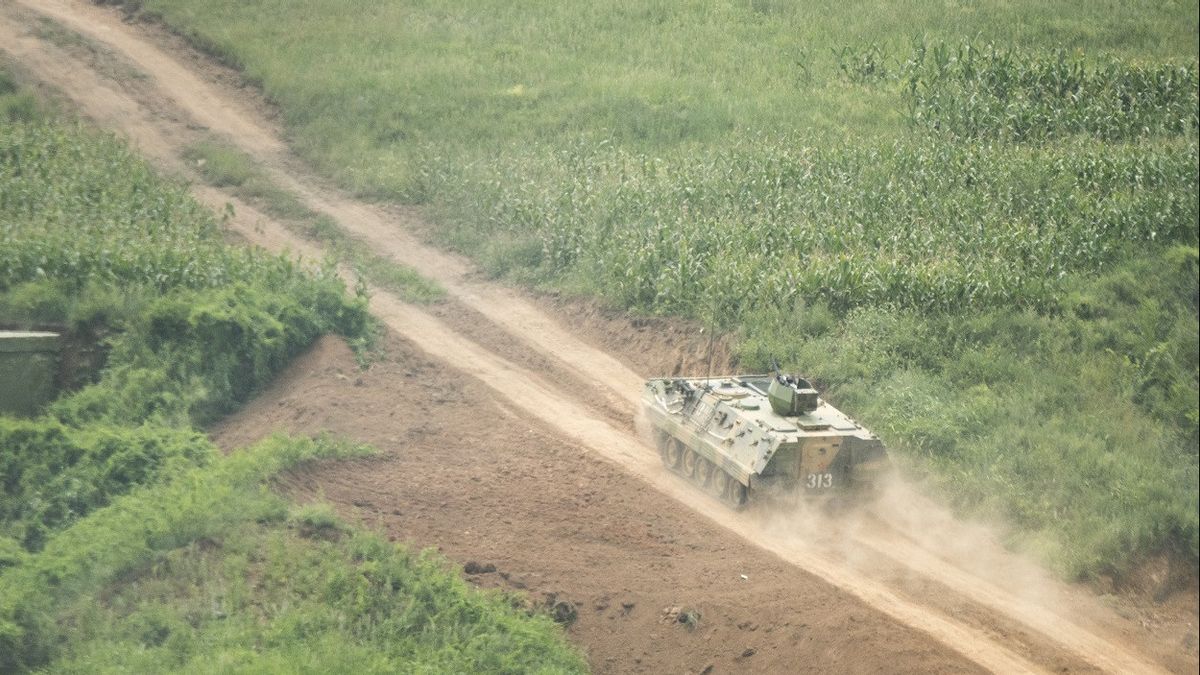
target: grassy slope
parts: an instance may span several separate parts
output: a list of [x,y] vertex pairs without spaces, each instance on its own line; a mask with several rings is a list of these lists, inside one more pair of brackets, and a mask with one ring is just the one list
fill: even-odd
[[264,485],[278,473],[315,460],[361,456],[365,449],[331,443],[276,438],[158,484],[137,490],[59,533],[41,554],[28,556],[0,575],[0,668],[18,670],[42,665],[48,672],[283,672],[442,673],[446,672],[543,673],[585,672],[585,666],[547,616],[526,616],[511,599],[471,588],[436,555],[416,554],[341,523],[325,504],[291,508]]
[[[1003,514],[1025,531],[1014,543],[1035,548],[1068,575],[1118,573],[1144,554],[1170,551],[1194,565],[1197,556],[1195,131],[1116,142],[1087,137],[1044,146],[963,143],[923,135],[908,125],[896,73],[915,38],[996,42],[1035,56],[1063,47],[1069,54],[1112,55],[1130,67],[1167,61],[1191,67],[1197,60],[1197,7],[1191,3],[1054,2],[821,4],[754,1],[732,3],[360,2],[352,13],[330,0],[189,3],[178,0],[137,2],[240,68],[281,105],[295,145],[314,163],[364,194],[434,203],[447,242],[477,255],[487,266],[531,281],[571,286],[647,311],[678,311],[713,319],[743,332],[743,356],[757,367],[771,354],[820,377],[836,399],[878,429],[906,462],[931,478],[968,511]],[[838,263],[866,257],[877,271],[895,263],[899,304],[870,291],[839,298],[848,283]],[[811,158],[833,172],[819,188],[770,185],[780,165],[803,172]],[[798,261],[829,264],[810,292],[774,272]],[[720,292],[761,277],[779,302],[753,303]],[[754,260],[755,251],[832,233],[819,249]],[[982,184],[950,173],[942,153],[975,157]],[[923,306],[920,282],[938,292],[944,280],[958,289],[933,312]],[[631,292],[614,273],[656,259]],[[891,176],[914,180],[910,201],[877,198],[892,192]],[[970,230],[1015,233],[1008,249],[982,243]],[[1036,265],[1048,245],[1026,234],[1049,224],[1056,253]],[[888,74],[859,83],[853,75],[870,69],[875,53]],[[892,231],[916,244],[878,254]],[[931,171],[922,183],[904,153],[922,156]],[[967,264],[947,270],[922,244]],[[774,196],[789,200],[784,218],[772,214]],[[770,231],[785,223],[799,232],[781,238]],[[703,235],[712,232],[755,233],[742,239]],[[711,261],[687,270],[689,255]],[[866,219],[842,223],[857,208]],[[711,260],[752,260],[740,267]],[[1070,202],[1045,207],[1064,193]]]
[[191,200],[183,186],[164,181],[116,139],[53,119],[0,73],[0,325],[61,325],[72,345],[103,343],[106,363],[34,419],[0,419],[0,671],[103,672],[582,672],[586,665],[546,616],[528,616],[512,599],[471,589],[436,556],[417,555],[340,523],[327,506],[290,507],[266,487],[279,473],[314,460],[361,456],[367,449],[330,442],[278,438],[224,458],[196,427],[237,407],[322,333],[338,332],[354,342],[367,338],[366,299],[347,295],[343,283],[326,269],[304,269],[283,258],[224,244],[217,219]]

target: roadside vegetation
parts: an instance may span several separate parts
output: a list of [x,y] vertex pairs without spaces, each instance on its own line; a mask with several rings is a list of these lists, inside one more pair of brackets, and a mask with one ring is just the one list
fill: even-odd
[[204,181],[214,186],[231,190],[234,194],[273,216],[294,232],[318,243],[335,259],[351,267],[359,277],[410,302],[424,304],[443,299],[446,291],[435,282],[423,277],[410,268],[376,253],[367,245],[347,235],[341,226],[329,216],[312,211],[293,194],[279,187],[255,164],[254,160],[238,150],[220,142],[209,140],[195,144],[186,151],[185,158],[193,162]]
[[120,141],[54,117],[0,70],[0,325],[6,328],[52,328],[64,332],[64,393],[35,418],[0,417],[0,672],[582,672],[587,667],[548,616],[526,614],[515,598],[472,590],[440,557],[414,553],[342,522],[327,504],[291,505],[268,488],[277,475],[312,462],[363,456],[371,449],[325,439],[274,438],[223,457],[200,428],[241,405],[321,334],[338,333],[356,346],[366,344],[371,326],[363,293],[349,293],[330,265],[306,267],[282,257],[223,243],[220,221],[189,198],[186,187],[160,179]]
[[142,0],[120,4],[159,19],[240,70],[280,107],[295,147],[315,165],[364,196],[426,204],[438,225],[429,235],[476,258],[491,272],[527,283],[596,295],[631,311],[685,315],[739,334],[744,368],[761,370],[772,356],[817,378],[831,398],[881,434],[903,464],[968,514],[998,516],[1015,525],[1012,545],[1034,551],[1069,578],[1119,577],[1147,557],[1165,555],[1193,575],[1198,560],[1197,377],[1197,9],[1194,3],[880,3],[872,9],[844,3],[560,3],[361,2],[352,14],[332,0],[293,1],[285,12],[273,2]]

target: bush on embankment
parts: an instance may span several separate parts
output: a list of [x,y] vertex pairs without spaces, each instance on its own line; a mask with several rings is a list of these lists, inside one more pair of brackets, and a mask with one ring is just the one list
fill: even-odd
[[362,455],[364,448],[328,442],[276,438],[127,494],[52,537],[40,553],[32,554],[0,572],[0,672],[45,668],[58,672],[227,672],[231,670],[380,673],[389,672],[584,672],[586,668],[548,616],[525,616],[506,598],[473,590],[435,555],[416,555],[328,516],[312,517],[313,507],[291,509],[264,484],[279,473],[316,460]]

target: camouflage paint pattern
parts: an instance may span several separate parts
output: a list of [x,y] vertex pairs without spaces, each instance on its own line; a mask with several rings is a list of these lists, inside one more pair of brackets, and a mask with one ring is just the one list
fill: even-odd
[[[779,401],[782,381],[769,374],[702,378],[657,378],[646,382],[642,401],[660,443],[678,442],[747,488],[751,494],[772,494],[778,496],[827,493],[872,483],[889,464],[882,442],[869,431],[818,397],[805,380],[796,379],[795,402]],[[800,414],[779,414],[776,409],[792,413]],[[665,453],[664,462],[670,464]]]

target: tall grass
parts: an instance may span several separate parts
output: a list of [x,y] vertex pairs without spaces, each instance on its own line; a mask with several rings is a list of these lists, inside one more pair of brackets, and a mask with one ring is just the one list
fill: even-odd
[[1181,245],[1161,256],[1122,261],[1093,279],[1070,279],[1054,311],[1013,310],[1003,307],[931,316],[913,308],[857,308],[840,317],[821,304],[758,312],[743,323],[741,348],[744,359],[760,365],[772,357],[803,368],[840,405],[854,410],[887,440],[897,461],[935,486],[962,509],[986,520],[998,517],[1015,526],[1009,543],[1032,551],[1072,578],[1104,573],[1117,580],[1149,552],[1167,554],[1182,571],[1193,567],[1200,546],[1198,516],[1197,395],[1198,337],[1196,314],[1198,251]]
[[840,311],[863,305],[895,305],[937,312],[1002,305],[1044,307],[1054,299],[1064,275],[1100,270],[1133,245],[1197,241],[1198,155],[1195,140],[1169,141],[1117,147],[1091,140],[1036,147],[965,145],[924,136],[883,145],[858,144],[819,148],[793,137],[765,138],[715,150],[699,148],[650,156],[584,143],[570,148],[538,146],[435,177],[447,205],[438,235],[454,247],[479,253],[493,270],[559,280],[642,311],[681,313],[736,325],[747,310],[821,301]]
[[882,2],[865,5],[824,0],[801,3],[761,0],[741,2],[552,1],[455,3],[444,0],[398,3],[375,0],[356,3],[353,12],[333,0],[215,0],[201,4],[178,0],[115,1],[154,15],[243,71],[281,106],[294,146],[318,167],[365,194],[417,201],[433,197],[421,180],[422,163],[505,152],[529,143],[612,139],[631,150],[653,154],[678,144],[726,145],[745,134],[803,131],[818,138],[889,138],[903,129],[906,120],[890,94],[844,83],[836,52],[847,45],[877,44],[889,54],[905,54],[914,39],[955,41],[964,38],[1029,49],[1103,50],[1124,59],[1196,61],[1198,9],[1192,4],[1081,2],[1077,0],[995,3]]
[[195,162],[204,180],[215,186],[233,189],[234,193],[279,219],[287,226],[301,235],[320,242],[333,257],[354,269],[358,275],[410,302],[428,303],[443,299],[445,292],[438,284],[421,276],[409,267],[379,255],[365,244],[347,235],[340,225],[328,216],[316,213],[300,202],[297,197],[275,185],[250,157],[230,146],[214,141],[203,141],[187,149],[184,157]]
[[0,235],[6,244],[0,251],[0,290],[39,279],[53,279],[78,289],[93,281],[106,284],[146,286],[161,293],[176,288],[213,288],[239,282],[276,286],[293,285],[306,278],[292,261],[280,256],[268,256],[245,248],[225,246],[220,236],[220,222],[189,197],[184,186],[171,184],[155,176],[149,167],[117,140],[66,125],[32,122],[0,124]]
[[5,326],[52,326],[65,333],[68,363],[80,347],[100,357],[83,360],[95,370],[68,378],[82,388],[67,390],[38,420],[0,420],[0,479],[6,497],[0,502],[0,536],[29,552],[39,552],[60,531],[123,494],[211,460],[212,447],[193,429],[240,405],[321,333],[336,331],[353,340],[365,337],[367,325],[365,298],[348,296],[343,283],[326,268],[306,269],[284,258],[224,244],[218,220],[189,198],[184,187],[162,180],[116,139],[72,124],[43,118],[41,110],[35,118],[0,119],[0,322]]
[[68,125],[37,122],[0,123],[0,306],[7,324],[57,324],[87,336],[108,336],[110,366],[103,380],[55,406],[55,415],[74,424],[101,418],[132,425],[155,417],[180,423],[205,422],[239,404],[322,332],[336,331],[354,340],[366,335],[365,297],[350,298],[331,266],[306,268],[284,257],[223,243],[219,221],[189,198],[185,188],[160,179],[117,140]]
[[584,672],[583,660],[564,644],[549,617],[526,617],[503,597],[475,592],[432,553],[417,555],[337,522],[316,535],[287,522],[287,503],[264,488],[264,482],[280,472],[317,459],[359,456],[365,449],[341,444],[276,438],[159,485],[135,492],[86,517],[51,540],[43,552],[0,572],[0,669],[10,672],[42,667],[57,672],[225,672],[236,670],[331,672]]
[[1060,49],[1051,55],[1030,57],[992,44],[980,48],[966,41],[953,48],[948,44],[918,45],[904,66],[905,92],[912,120],[929,128],[971,139],[1001,138],[1021,142],[1083,134],[1115,142],[1149,136],[1194,136],[1200,123],[1197,111],[1198,72],[1196,64],[1133,64],[1114,59],[1093,62]]
[[212,460],[211,444],[195,431],[144,426],[136,427],[100,424],[78,429],[53,421],[24,421],[0,417],[0,475],[3,479],[4,492],[0,499],[0,538],[8,537],[26,551],[39,552],[51,536],[97,508],[108,504],[113,498],[139,486],[155,483],[184,469],[208,463]]

